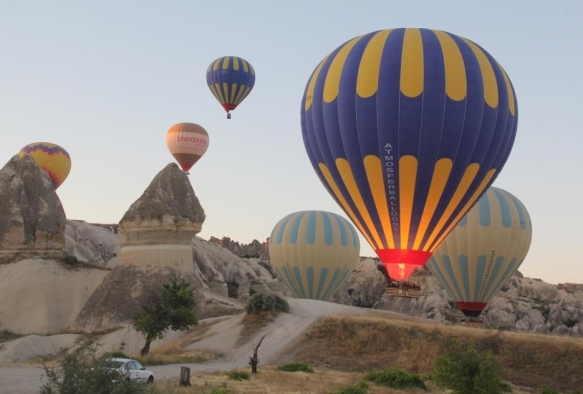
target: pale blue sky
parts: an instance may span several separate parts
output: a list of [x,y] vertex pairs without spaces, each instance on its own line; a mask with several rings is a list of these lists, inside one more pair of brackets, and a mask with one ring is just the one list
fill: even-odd
[[[73,165],[69,177],[58,191],[68,218],[104,223],[117,223],[154,177],[172,158],[163,140],[169,127],[178,122],[196,122],[206,128],[211,138],[208,152],[192,169],[190,179],[207,215],[200,237],[227,236],[240,242],[266,239],[279,219],[297,210],[318,209],[344,214],[324,189],[313,170],[303,147],[300,122],[300,100],[311,72],[325,55],[352,37],[384,28],[423,27],[444,30],[470,39],[481,45],[503,65],[516,89],[519,112],[518,133],[511,156],[494,185],[513,193],[525,204],[532,218],[534,235],[531,249],[520,270],[527,276],[551,282],[583,282],[581,225],[583,186],[580,122],[583,87],[582,1],[340,1],[258,1],[124,1],[52,1],[0,0],[0,166],[29,142],[48,141],[62,145],[72,156]],[[208,64],[218,56],[235,55],[247,59],[256,69],[256,87],[229,120],[206,86],[205,75]],[[375,255],[361,236],[361,255]]]

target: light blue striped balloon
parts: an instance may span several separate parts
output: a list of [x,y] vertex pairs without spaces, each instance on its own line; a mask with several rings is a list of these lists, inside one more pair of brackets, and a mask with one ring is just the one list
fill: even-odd
[[532,224],[526,208],[515,196],[504,190],[491,186],[477,203],[446,238],[427,263],[427,267],[434,273],[461,310],[468,316],[478,316],[488,303],[517,270],[527,255],[532,240]]
[[279,276],[297,298],[328,300],[348,278],[355,268],[359,259],[360,245],[358,236],[353,226],[347,220],[336,214],[324,211],[299,211],[286,216],[276,224],[271,234],[269,242],[269,250],[271,262],[278,272]]

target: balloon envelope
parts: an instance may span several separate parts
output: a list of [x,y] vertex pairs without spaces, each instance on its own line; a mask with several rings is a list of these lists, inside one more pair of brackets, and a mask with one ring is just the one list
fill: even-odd
[[253,68],[250,63],[240,57],[232,56],[225,56],[215,60],[208,66],[206,77],[208,86],[214,96],[228,113],[236,108],[249,94],[253,88],[255,81],[255,73]]
[[445,239],[429,260],[427,266],[441,282],[462,312],[468,316],[477,317],[489,302],[517,270],[528,253],[532,236],[532,227],[529,215],[525,207],[515,196],[499,188],[491,187]]
[[495,179],[509,156],[514,141],[517,125],[517,103],[511,82],[502,67],[482,48],[467,39],[442,31],[412,28],[376,31],[354,38],[337,48],[318,65],[307,84],[301,106],[302,135],[308,156],[318,176],[328,191],[370,244],[384,264],[392,279],[406,280],[414,269],[423,265],[446,236]]
[[70,172],[71,166],[71,159],[69,154],[65,149],[58,145],[46,142],[36,142],[27,145],[20,150],[19,157],[26,155],[32,156],[40,167],[46,172],[47,172],[52,181],[54,188],[57,189],[65,180]]
[[188,172],[193,165],[203,156],[207,149],[209,144],[209,137],[207,132],[202,126],[192,123],[178,123],[171,127],[166,134],[166,143],[169,150],[184,171]]
[[327,301],[348,278],[355,268],[359,258],[360,246],[358,236],[352,225],[345,219],[333,213],[322,211],[301,211],[286,216],[277,223],[271,234],[269,242],[269,251],[271,262],[277,270],[279,276],[297,298],[304,298],[322,300]]

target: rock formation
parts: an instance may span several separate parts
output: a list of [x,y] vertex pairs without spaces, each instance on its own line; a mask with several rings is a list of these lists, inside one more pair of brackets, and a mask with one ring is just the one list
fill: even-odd
[[277,277],[275,271],[268,260],[260,260],[256,258],[242,258],[238,256],[229,249],[222,246],[215,240],[205,241],[195,236],[192,241],[193,247],[193,257],[201,278],[210,291],[244,301],[252,294],[256,292],[277,292],[282,294],[291,295],[285,286]]
[[65,250],[68,255],[75,257],[78,261],[103,265],[109,268],[115,267],[118,263],[118,259],[122,245],[122,241],[121,236],[117,233],[115,226],[93,225],[84,221],[74,220],[67,220],[65,232],[66,245]]
[[145,304],[153,302],[161,291],[161,285],[173,277],[189,281],[195,290],[195,298],[199,314],[204,308],[203,284],[199,276],[195,274],[191,241],[194,235],[200,231],[205,218],[204,211],[197,198],[187,176],[175,163],[168,165],[156,176],[140,198],[134,202],[121,220],[119,226],[122,243],[117,265],[93,294],[77,318],[76,327],[91,330],[110,328],[131,322],[134,316]]
[[31,156],[26,155],[21,158],[14,156],[0,171],[0,264],[4,262],[12,262],[30,257],[62,258],[65,244],[65,213],[48,174],[38,166],[36,162]]
[[232,240],[228,237],[224,237],[221,239],[214,237],[210,237],[209,242],[218,244],[222,247],[227,249],[237,256],[244,258],[258,258],[262,260],[269,260],[269,239],[262,243],[255,239],[249,244],[241,244],[238,242]]

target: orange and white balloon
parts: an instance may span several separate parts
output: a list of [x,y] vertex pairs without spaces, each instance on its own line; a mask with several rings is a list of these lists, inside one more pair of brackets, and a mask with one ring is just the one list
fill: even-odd
[[191,167],[203,156],[207,149],[209,144],[209,137],[207,131],[200,125],[192,123],[178,123],[171,127],[166,134],[166,143],[169,150],[183,170],[187,174]]

